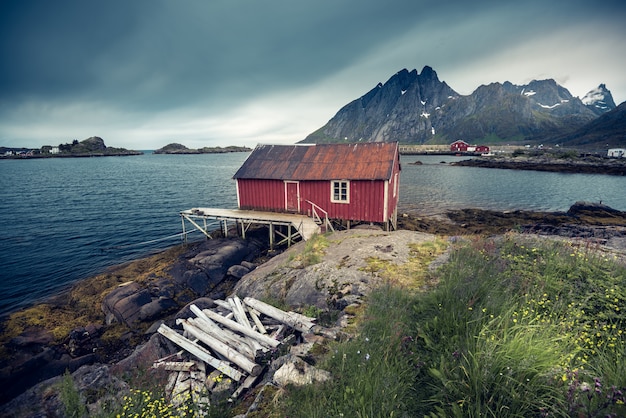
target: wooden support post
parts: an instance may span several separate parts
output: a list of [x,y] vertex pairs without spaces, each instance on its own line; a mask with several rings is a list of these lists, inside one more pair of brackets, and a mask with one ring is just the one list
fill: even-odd
[[182,230],[182,238],[184,243],[187,243],[187,236],[185,226],[185,219],[181,214]]
[[273,249],[274,245],[274,226],[272,222],[269,222],[269,239],[270,249]]
[[209,233],[189,217],[185,215],[181,215],[185,218],[194,226],[207,237],[207,238],[212,239],[212,238]]
[[292,242],[292,228],[291,224],[287,226],[288,230],[288,247],[290,247]]

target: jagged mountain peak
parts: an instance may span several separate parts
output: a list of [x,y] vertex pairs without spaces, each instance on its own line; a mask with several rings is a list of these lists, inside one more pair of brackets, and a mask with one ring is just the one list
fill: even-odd
[[444,143],[462,139],[468,142],[491,141],[544,141],[556,135],[567,134],[595,119],[597,114],[553,79],[534,80],[524,85],[516,85],[509,82],[482,85],[469,95],[460,95],[439,78],[433,67],[424,66],[421,71],[403,69],[395,73],[384,83],[379,83],[366,94],[342,107],[329,122],[305,138],[302,143],[349,142],[375,142],[398,141],[404,143]]
[[[363,96],[345,106],[323,127],[310,135],[302,143],[312,143],[341,141],[354,142],[363,141],[372,142],[382,142],[396,140],[393,138],[406,138],[411,142],[421,142],[433,135],[434,130],[430,117],[435,115],[452,98],[460,96],[444,82],[440,81],[435,71],[429,66],[424,66],[420,74],[414,69],[410,71],[405,68],[397,72],[383,84],[379,83]],[[404,128],[409,125],[415,127],[409,132]]]
[[581,99],[584,104],[595,113],[599,115],[610,111],[616,108],[616,105],[613,99],[611,92],[607,89],[605,84],[601,84],[594,89],[590,91]]

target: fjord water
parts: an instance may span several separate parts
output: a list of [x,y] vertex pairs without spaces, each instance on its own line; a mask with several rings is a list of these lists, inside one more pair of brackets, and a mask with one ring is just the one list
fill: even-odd
[[[0,160],[1,197],[0,206],[0,316],[57,293],[78,280],[100,273],[110,266],[138,258],[181,242],[182,227],[179,212],[194,207],[236,208],[237,204],[234,175],[249,153],[189,155],[155,155],[148,152],[140,157],[64,158],[21,160]],[[548,173],[451,166],[445,162],[459,161],[459,157],[437,156],[402,156],[400,211],[416,211],[420,213],[441,213],[448,209],[471,208],[514,210],[566,211],[576,200],[600,201],[616,209],[626,210],[626,178],[614,176]],[[191,239],[203,239],[196,233]],[[410,164],[419,160],[423,165]]]

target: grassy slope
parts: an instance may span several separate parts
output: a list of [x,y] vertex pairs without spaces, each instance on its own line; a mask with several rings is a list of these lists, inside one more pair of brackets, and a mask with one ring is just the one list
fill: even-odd
[[288,389],[283,393],[280,415],[312,417],[333,416],[464,416],[522,417],[533,416],[621,416],[625,415],[626,368],[623,333],[626,329],[622,308],[626,301],[626,269],[596,250],[547,241],[529,241],[517,235],[499,239],[475,238],[456,245],[449,262],[427,280],[440,282],[432,291],[414,292],[399,284],[386,286],[372,296],[358,335],[350,342],[333,345],[318,365],[334,372],[335,378],[330,384]]

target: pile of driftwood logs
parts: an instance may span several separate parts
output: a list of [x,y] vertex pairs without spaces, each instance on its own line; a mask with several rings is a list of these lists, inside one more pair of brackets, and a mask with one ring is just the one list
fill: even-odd
[[[237,389],[231,394],[231,399],[237,398],[242,392],[252,386],[264,369],[264,363],[272,352],[276,351],[281,344],[286,342],[285,334],[290,329],[304,333],[324,333],[322,328],[313,323],[314,319],[295,312],[286,312],[268,304],[249,297],[242,300],[235,295],[226,301],[215,300],[216,308],[202,310],[193,304],[190,309],[196,317],[177,320],[177,324],[182,325],[183,330],[182,335],[164,324],[159,327],[158,332],[162,335],[194,356],[198,360],[186,361],[169,361],[176,357],[181,358],[181,352],[155,362],[153,367],[172,371],[166,390],[173,404],[182,403],[190,399],[196,404],[208,404],[208,393],[225,376],[238,384]],[[208,371],[206,365],[214,370]]]

